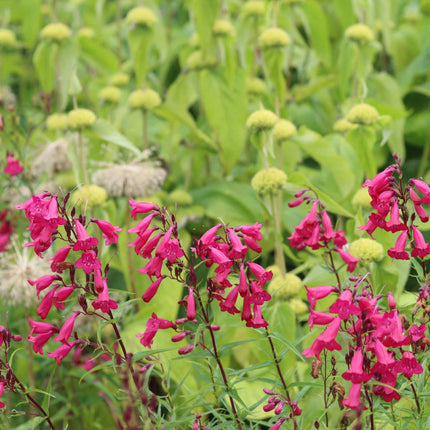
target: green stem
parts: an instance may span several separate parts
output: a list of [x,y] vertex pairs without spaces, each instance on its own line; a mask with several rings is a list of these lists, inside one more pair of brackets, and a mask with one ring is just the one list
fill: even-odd
[[80,162],[83,176],[83,179],[85,184],[89,184],[89,178],[87,168],[85,149],[85,146],[82,134],[81,130],[80,132],[79,130],[77,135],[78,141],[78,149]]
[[281,275],[285,275],[286,272],[285,261],[281,239],[282,235],[282,223],[281,216],[282,198],[282,194],[279,190],[276,196],[273,192],[270,196],[272,208],[272,214],[274,223],[275,233],[275,257],[276,265],[280,268]]
[[144,109],[142,109],[142,114],[143,122],[142,120],[143,126],[143,150],[148,149],[149,145],[148,134],[148,124],[147,111]]

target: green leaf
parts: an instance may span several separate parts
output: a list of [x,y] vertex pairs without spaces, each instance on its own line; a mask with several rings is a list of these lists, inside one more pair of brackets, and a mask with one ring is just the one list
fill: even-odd
[[221,218],[225,222],[231,223],[231,225],[252,224],[262,220],[263,216],[259,202],[251,185],[232,182],[218,182],[192,192],[193,199],[205,208],[207,215],[215,219]]
[[269,49],[264,49],[263,54],[264,69],[265,73],[272,84],[278,97],[281,102],[285,99],[286,91],[286,87],[285,78],[283,72],[285,57],[285,49],[273,48]]
[[153,38],[153,33],[152,29],[140,26],[136,26],[136,28],[130,30],[128,34],[128,41],[133,58],[136,77],[136,86],[139,87],[145,81],[147,69],[149,50],[150,50]]
[[328,89],[334,87],[338,82],[338,77],[331,75],[326,76],[320,76],[312,79],[307,83],[303,85],[295,85],[292,89],[292,93],[296,102],[299,102],[313,95],[317,92],[323,89]]
[[92,65],[98,68],[98,70],[104,73],[111,73],[116,71],[118,67],[118,60],[115,54],[111,51],[103,46],[97,41],[93,39],[86,37],[79,37],[79,45],[81,52],[82,57]]
[[32,48],[35,44],[37,40],[41,25],[42,21],[42,11],[41,0],[20,0],[20,12],[22,23],[21,29],[22,35],[24,41],[28,46]]
[[331,59],[331,50],[328,27],[326,16],[320,4],[316,1],[312,0],[307,0],[309,1],[300,4],[301,7],[306,17],[306,22],[308,26],[308,30],[310,37],[312,47],[323,64],[330,69],[332,68]]
[[364,170],[369,178],[371,178],[375,176],[377,172],[376,167],[375,158],[373,154],[373,149],[376,137],[375,132],[371,127],[360,126],[348,132],[347,137],[348,142],[352,145],[360,160],[361,166]]
[[97,119],[95,123],[91,128],[91,132],[101,139],[119,146],[124,148],[132,152],[137,155],[141,155],[141,151],[135,146],[124,136],[115,129],[110,123],[105,120],[101,119]]
[[213,25],[218,15],[219,5],[219,0],[191,0],[191,8],[194,16],[196,28],[199,37],[199,41],[203,52],[206,53],[211,49],[213,40],[212,31]]
[[59,48],[58,53],[59,74],[60,88],[60,94],[61,106],[59,107],[60,111],[64,110],[67,104],[68,98],[68,93],[71,81],[74,75],[76,69],[77,59],[77,48],[72,40],[67,40],[62,43]]
[[56,58],[58,50],[58,44],[46,41],[40,42],[35,51],[33,57],[33,63],[35,67],[38,78],[43,91],[47,93],[51,92],[54,89],[55,85]]
[[247,113],[246,108],[247,104],[245,82],[245,78],[243,73],[237,72],[234,81],[233,85],[229,87],[224,77],[218,73],[213,71],[203,70],[200,74],[200,87],[201,95],[207,119],[217,138],[220,148],[220,158],[224,168],[225,173],[229,173],[236,163],[243,149],[245,142],[245,125],[247,117]]

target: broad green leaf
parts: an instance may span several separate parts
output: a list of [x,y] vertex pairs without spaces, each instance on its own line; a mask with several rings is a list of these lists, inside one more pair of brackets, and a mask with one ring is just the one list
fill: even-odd
[[42,21],[42,11],[41,0],[20,0],[20,13],[22,21],[21,32],[22,30],[22,36],[24,41],[29,47],[33,48],[37,40],[41,25]]
[[361,166],[366,173],[369,178],[373,177],[377,174],[376,167],[375,158],[373,152],[376,137],[375,132],[371,127],[360,126],[355,129],[351,130],[347,135],[347,139],[350,143],[354,149],[358,156],[360,160]]
[[330,69],[332,68],[331,55],[331,48],[329,38],[329,34],[326,16],[320,4],[314,0],[309,0],[300,5],[306,17],[306,21],[308,29],[312,48],[323,64]]
[[237,72],[232,86],[230,87],[223,76],[218,73],[213,71],[203,70],[200,74],[200,87],[201,95],[207,119],[213,131],[220,146],[220,157],[225,173],[229,173],[236,163],[243,149],[245,142],[245,126],[247,115],[246,107],[247,103],[246,97],[245,78],[243,73]]
[[354,13],[353,4],[353,0],[334,0],[334,10],[338,18],[342,25],[343,29],[344,29],[356,23]]
[[358,48],[356,44],[348,40],[344,39],[341,44],[340,51],[338,58],[337,67],[337,74],[339,78],[339,89],[341,100],[345,99],[349,92],[348,89],[351,90],[351,77],[358,66],[360,53]]
[[391,54],[394,64],[395,70],[397,74],[406,68],[420,52],[419,39],[416,29],[408,25],[403,25],[392,32],[392,37],[389,54]]
[[428,138],[429,134],[430,113],[427,109],[414,114],[408,118],[407,118],[405,126],[405,139],[411,144],[419,146],[423,146]]
[[[312,183],[303,173],[299,172],[291,173],[288,179],[288,184],[293,184],[302,188],[310,187],[317,192],[319,197],[323,203],[327,208],[328,211],[341,215],[348,217],[353,217],[354,215],[350,212],[343,206],[337,202],[340,196],[331,196]],[[298,190],[294,186],[295,192]]]
[[128,41],[133,58],[136,77],[136,86],[139,87],[145,81],[147,69],[149,51],[151,47],[153,38],[153,33],[152,29],[141,27],[143,26],[136,26],[136,28],[130,30],[128,34]]
[[213,25],[218,15],[219,5],[219,0],[191,0],[191,8],[194,16],[195,24],[202,50],[206,53],[210,50],[213,41],[212,30]]
[[275,92],[281,104],[285,98],[286,92],[286,87],[285,78],[283,72],[285,57],[285,50],[277,48],[271,48],[263,50],[263,55],[264,69],[265,73],[272,84],[275,90]]
[[105,120],[101,119],[97,119],[95,123],[91,128],[91,132],[101,139],[124,148],[132,152],[137,155],[140,155],[141,151],[131,142],[124,136],[115,129],[110,123]]
[[58,44],[46,41],[41,41],[37,47],[34,53],[33,58],[33,63],[35,67],[38,78],[43,91],[47,93],[51,92],[55,86],[55,82],[56,60],[58,49]]
[[113,52],[106,48],[97,41],[93,39],[86,37],[79,37],[79,45],[82,57],[92,65],[98,68],[99,71],[103,73],[112,73],[116,71],[118,66],[118,60],[116,56]]
[[426,75],[430,69],[430,43],[425,46],[420,55],[415,58],[398,76],[398,81],[400,85],[404,92],[406,92],[411,84],[414,80],[414,78],[422,75]]
[[338,77],[331,75],[326,76],[319,76],[311,80],[307,83],[302,85],[295,85],[292,89],[292,93],[296,102],[299,102],[311,96],[317,92],[323,89],[327,89],[331,88],[336,85],[338,81]]
[[64,110],[67,104],[68,100],[68,93],[71,81],[76,69],[77,57],[77,48],[72,40],[68,40],[63,42],[60,46],[58,52],[59,75],[60,87],[60,94],[61,106],[59,106],[60,111]]
[[195,191],[191,193],[195,202],[198,202],[200,206],[204,207],[207,215],[215,219],[219,218],[232,225],[249,224],[253,224],[262,220],[263,216],[261,207],[253,189],[250,185],[232,182],[217,182]]
[[353,191],[356,183],[355,179],[355,175],[351,168],[336,151],[329,141],[321,137],[320,135],[309,130],[305,132],[302,129],[299,134],[294,139],[299,143],[301,148],[320,164],[321,168],[329,170],[333,176],[343,197],[344,197]]

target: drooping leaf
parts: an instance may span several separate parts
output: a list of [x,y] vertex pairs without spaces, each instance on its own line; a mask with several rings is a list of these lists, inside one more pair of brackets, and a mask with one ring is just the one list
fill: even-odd
[[75,44],[71,40],[67,40],[62,43],[59,48],[58,53],[59,74],[60,88],[60,97],[61,105],[58,109],[62,110],[66,107],[68,99],[68,93],[71,81],[76,69],[77,57],[77,48]]
[[105,47],[99,42],[93,39],[86,37],[79,37],[79,45],[82,57],[101,72],[104,73],[112,73],[117,70],[118,64],[118,60],[115,54],[111,51]]
[[58,50],[58,44],[46,41],[41,41],[37,47],[34,53],[33,57],[33,61],[39,81],[43,91],[47,93],[51,92],[55,86],[55,82],[56,58]]
[[191,0],[191,7],[195,21],[196,28],[199,38],[199,39],[203,52],[207,53],[211,49],[213,40],[212,31],[213,25],[217,17],[219,8],[219,0]]

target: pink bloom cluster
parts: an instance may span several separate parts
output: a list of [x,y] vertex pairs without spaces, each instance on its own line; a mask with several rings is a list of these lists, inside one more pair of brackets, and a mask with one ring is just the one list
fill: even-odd
[[[319,356],[323,350],[342,350],[341,346],[336,340],[339,333],[345,333],[345,340],[350,338],[346,359],[349,369],[341,375],[343,379],[352,383],[348,398],[343,400],[343,404],[352,409],[362,409],[364,405],[360,398],[364,384],[373,381],[369,389],[373,386],[373,394],[382,397],[386,402],[401,398],[395,388],[399,373],[410,379],[412,375],[422,373],[423,369],[416,359],[414,354],[417,350],[417,346],[425,336],[425,325],[419,326],[413,325],[406,331],[403,322],[404,318],[396,309],[396,304],[391,294],[388,293],[388,311],[379,305],[384,296],[380,295],[374,296],[370,287],[363,278],[351,277],[354,285],[340,292],[338,288],[330,286],[323,286],[311,288],[306,287],[309,301],[311,305],[309,319],[309,324],[311,328],[315,325],[322,325],[327,327],[302,354],[307,357],[316,357],[319,361]],[[334,293],[338,294],[336,301],[329,307],[329,313],[315,311],[315,305],[317,301]],[[404,348],[412,344],[412,353]]]
[[23,172],[23,167],[18,160],[17,160],[13,157],[9,155],[7,157],[7,163],[5,167],[4,168],[4,173],[5,173],[11,176],[17,176],[18,174]]
[[[245,321],[248,327],[266,327],[267,323],[262,316],[261,307],[265,301],[270,300],[270,295],[264,289],[265,283],[272,278],[272,273],[254,262],[244,261],[249,248],[258,253],[262,251],[258,242],[262,237],[260,230],[261,225],[257,223],[253,225],[244,225],[236,228],[224,227],[219,223],[207,231],[198,239],[194,239],[192,250],[197,258],[204,262],[207,267],[212,267],[214,275],[208,281],[208,289],[210,300],[217,299],[221,310],[232,314],[241,313],[241,319]],[[169,277],[185,284],[188,294],[180,302],[186,309],[186,318],[179,319],[174,323],[160,318],[154,314],[147,323],[147,330],[139,336],[143,345],[149,348],[158,329],[175,328],[188,322],[196,323],[196,307],[197,281],[193,266],[181,246],[178,236],[176,223],[156,205],[130,200],[132,218],[141,213],[149,214],[128,231],[138,236],[130,246],[134,247],[136,254],[148,259],[146,265],[137,271],[150,277],[152,282],[141,298],[149,303],[157,292],[162,282],[168,275],[162,274],[163,263],[170,273]],[[187,337],[193,339],[193,333],[189,330],[179,330],[178,334],[172,337],[172,341],[177,342]],[[184,354],[191,352],[192,346],[180,348],[179,353]],[[181,274],[183,270],[188,270],[188,285]],[[154,219],[159,220],[162,227],[151,226]],[[237,278],[237,283],[233,286],[231,277]],[[211,330],[218,330],[219,326],[211,326]],[[224,235],[218,234],[222,227]],[[183,258],[190,264],[186,267]],[[240,296],[242,303],[237,304]]]
[[0,252],[4,252],[8,246],[10,241],[10,238],[13,232],[13,228],[12,223],[9,219],[8,221],[7,217],[9,212],[8,209],[5,209],[0,212]]
[[[410,179],[407,185],[403,190],[401,166],[397,163],[388,167],[373,178],[364,182],[363,187],[367,187],[371,199],[371,205],[375,212],[370,215],[367,223],[359,229],[365,230],[371,237],[377,227],[392,233],[400,232],[394,247],[388,250],[388,255],[395,259],[409,259],[410,255],[405,249],[409,238],[412,246],[411,256],[423,258],[430,253],[430,244],[426,243],[422,233],[413,223],[417,216],[424,223],[429,222],[429,216],[423,206],[430,204],[430,186],[419,179]],[[409,211],[408,202],[412,202],[411,206]]]
[[[75,334],[75,340],[70,341],[74,328],[75,319],[81,314],[87,313],[85,294],[92,298],[97,297],[92,303],[94,309],[107,313],[118,307],[117,303],[109,298],[107,278],[102,276],[101,263],[98,257],[98,239],[87,234],[84,217],[72,218],[67,215],[66,208],[66,203],[60,208],[57,196],[46,193],[30,197],[24,204],[15,207],[24,210],[29,222],[29,230],[32,241],[24,246],[33,247],[38,257],[43,258],[42,253],[49,249],[55,240],[65,241],[66,245],[57,250],[54,256],[50,258],[52,274],[45,275],[35,280],[28,281],[33,287],[35,285],[38,299],[42,291],[47,290],[37,309],[37,315],[43,320],[47,318],[53,306],[59,310],[65,310],[65,302],[75,294],[78,303],[83,311],[75,311],[64,323],[60,329],[46,322],[39,322],[29,319],[32,329],[28,337],[29,341],[33,343],[33,350],[37,353],[43,354],[43,348],[55,333],[54,341],[61,344],[55,351],[49,352],[48,356],[54,358],[59,364],[66,357],[73,347],[80,343]],[[106,239],[106,244],[118,242],[117,232],[121,230],[105,221],[92,219],[102,232],[102,237]],[[79,282],[78,269],[84,271],[80,278],[85,278],[85,283]],[[59,226],[63,227],[67,237],[59,232]]]
[[284,422],[297,416],[300,416],[302,412],[301,408],[298,405],[297,401],[292,401],[290,400],[280,393],[264,388],[263,390],[266,394],[270,396],[268,399],[267,404],[263,406],[263,410],[266,412],[274,411],[275,415],[280,415],[283,411],[286,404],[290,410],[289,416],[287,417],[284,416],[278,419],[277,422],[268,430],[278,430]]
[[307,190],[303,190],[295,194],[296,200],[289,203],[289,207],[296,207],[304,202],[308,203],[312,203],[311,211],[307,214],[289,237],[291,246],[299,250],[305,249],[307,247],[316,250],[323,247],[337,252],[347,265],[347,271],[352,272],[355,270],[357,264],[360,259],[354,257],[342,248],[347,244],[343,230],[334,230],[329,215],[322,204],[319,200],[310,197],[304,196]]

